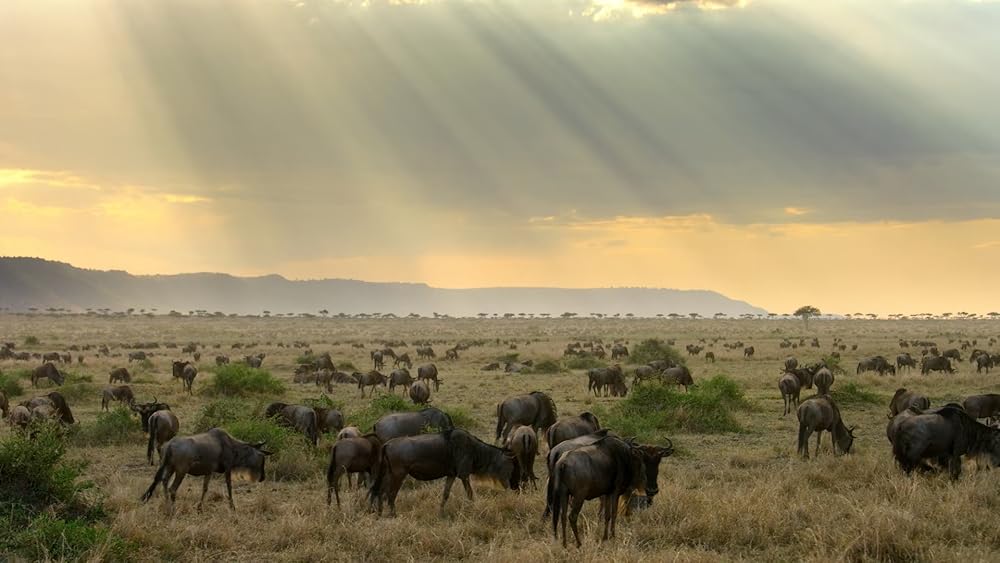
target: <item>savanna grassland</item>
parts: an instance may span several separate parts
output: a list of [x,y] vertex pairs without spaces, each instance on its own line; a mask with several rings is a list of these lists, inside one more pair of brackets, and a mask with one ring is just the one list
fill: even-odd
[[[1000,472],[977,470],[971,461],[957,484],[942,475],[906,477],[895,466],[885,434],[887,404],[897,386],[920,390],[937,404],[1000,389],[1000,372],[980,376],[964,361],[955,375],[853,375],[857,359],[877,353],[895,359],[900,338],[934,340],[944,349],[952,338],[978,339],[981,349],[1000,332],[1000,323],[985,321],[812,321],[807,328],[800,321],[632,320],[300,319],[224,318],[0,316],[0,340],[17,342],[19,351],[65,351],[70,345],[108,344],[119,357],[98,358],[92,349],[83,362],[65,368],[71,376],[63,388],[79,424],[68,439],[67,459],[85,462],[84,476],[96,486],[83,494],[106,509],[103,521],[116,545],[98,544],[72,556],[85,559],[299,561],[333,560],[648,561],[789,560],[1000,561]],[[249,418],[274,399],[290,403],[321,399],[322,388],[292,383],[293,368],[303,349],[277,346],[304,340],[316,354],[330,352],[336,363],[370,370],[368,351],[388,340],[410,344],[393,348],[416,357],[413,341],[432,341],[442,384],[431,400],[482,439],[492,443],[497,402],[510,395],[540,390],[552,395],[561,415],[594,410],[608,427],[622,420],[621,399],[588,396],[584,369],[566,369],[561,356],[568,342],[596,339],[628,341],[633,350],[644,338],[675,339],[679,351],[703,338],[718,360],[710,364],[701,356],[687,358],[696,383],[721,375],[735,382],[746,403],[732,411],[733,422],[693,431],[683,423],[640,428],[646,441],[670,437],[677,451],[660,466],[659,493],[652,508],[619,521],[617,539],[600,545],[596,502],[588,503],[581,518],[584,547],[565,549],[552,538],[551,523],[541,520],[545,471],[542,457],[535,463],[541,489],[518,494],[485,482],[476,483],[476,499],[471,503],[457,487],[441,518],[436,512],[444,482],[408,483],[400,493],[398,518],[379,518],[367,512],[362,491],[348,493],[342,511],[325,504],[325,468],[332,437],[326,436],[315,451],[296,435],[274,434],[281,442],[263,483],[239,483],[235,489],[236,514],[227,507],[221,477],[214,478],[203,512],[195,510],[201,479],[189,478],[180,490],[175,514],[167,515],[160,492],[148,505],[138,501],[156,471],[145,462],[145,439],[137,426],[109,427],[109,417],[98,427],[100,392],[112,367],[127,365],[122,342],[178,343],[178,349],[154,349],[151,364],[132,367],[137,401],[167,401],[181,421],[181,435],[192,433],[217,419],[221,397],[212,394],[215,354],[244,355],[233,343],[260,343],[250,351],[267,353],[263,367],[285,384],[283,393],[249,394],[224,404]],[[819,458],[803,461],[795,455],[797,423],[793,414],[783,418],[777,379],[783,359],[790,354],[810,363],[831,352],[835,336],[848,345],[833,389],[846,423],[857,427],[853,453],[834,457],[827,434]],[[349,423],[370,424],[378,409],[352,385],[335,385],[328,400],[343,409]],[[510,353],[522,359],[559,361],[561,372],[508,375],[479,368]],[[190,341],[205,345],[192,396],[170,374],[170,360],[190,357],[179,349]],[[464,350],[457,362],[443,359],[445,349],[470,339],[490,342]],[[6,361],[0,368],[16,380],[37,363]],[[752,361],[722,344],[739,340],[757,348]],[[28,379],[19,379],[25,393],[10,399],[16,403],[49,389],[32,390]],[[806,338],[806,347],[779,349],[780,340]],[[10,440],[11,430],[4,423],[0,439]],[[821,348],[807,346],[812,336],[819,338]],[[685,418],[684,407],[670,415]]]

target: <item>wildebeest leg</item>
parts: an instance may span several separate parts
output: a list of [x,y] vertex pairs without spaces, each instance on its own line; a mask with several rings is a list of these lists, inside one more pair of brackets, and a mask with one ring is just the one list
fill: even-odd
[[227,470],[225,473],[225,479],[229,503],[231,510],[235,510],[232,493],[232,476],[231,471]]
[[467,494],[469,500],[472,501],[474,500],[474,492],[472,488],[468,477],[461,478],[464,487]]
[[817,443],[816,447],[815,456],[818,457],[820,448],[820,443],[822,434],[822,430],[817,430]]
[[[574,496],[573,499],[571,511],[569,517],[570,524],[574,534],[577,548],[581,547],[581,543],[578,528],[578,518],[584,502],[583,498]],[[564,532],[564,543],[565,541],[565,530]]]
[[961,455],[954,455],[950,457],[948,465],[952,479],[957,480],[961,473],[962,468]]
[[[390,517],[396,517],[396,508],[395,503],[398,492],[406,476],[405,472],[401,477],[394,474],[390,474],[390,486],[388,492],[388,500],[390,511]],[[379,503],[379,512],[381,515],[381,497]]]
[[610,537],[615,538],[616,525],[618,513],[618,495],[612,495],[609,499],[610,509]]
[[203,482],[203,487],[200,500],[197,506],[197,510],[201,512],[203,503],[208,490],[209,485],[212,474],[209,473],[205,475]]
[[448,476],[446,479],[443,495],[440,507],[440,512],[443,516],[444,512],[444,507],[450,495],[450,491],[453,485],[455,478],[454,476]]
[[176,500],[176,495],[179,488],[186,474],[183,472],[176,472],[174,478],[174,479],[170,487],[168,498],[171,511],[172,511]]
[[335,470],[334,474],[328,483],[328,488],[327,503],[329,506],[331,499],[331,492],[335,495],[338,509],[341,507],[339,496],[339,481],[344,472],[344,465],[338,465]]

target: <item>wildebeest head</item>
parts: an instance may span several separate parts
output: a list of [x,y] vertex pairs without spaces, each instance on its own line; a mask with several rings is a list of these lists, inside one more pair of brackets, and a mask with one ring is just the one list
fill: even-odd
[[990,426],[988,430],[989,434],[985,441],[984,446],[981,450],[981,455],[987,458],[991,467],[1000,467],[1000,429]]
[[138,414],[140,418],[142,426],[144,432],[148,432],[148,422],[151,415],[155,412],[161,410],[170,410],[170,406],[165,403],[159,403],[155,397],[152,403],[133,403],[131,406],[132,411]]
[[841,425],[842,430],[834,433],[834,437],[840,450],[840,452],[845,454],[850,452],[852,446],[855,438],[854,432],[856,425],[849,428],[845,428]]
[[509,475],[506,479],[508,487],[512,490],[519,490],[521,483],[520,465],[517,461],[515,455],[512,451],[505,449],[504,452],[504,474],[506,474],[509,466]]
[[641,445],[637,447],[640,453],[645,475],[645,495],[651,499],[658,493],[658,480],[659,466],[662,458],[669,456],[673,453],[672,441],[667,440],[667,446]]
[[264,449],[265,441],[252,444],[248,443],[239,447],[235,458],[234,469],[246,476],[253,482],[263,482],[265,479],[265,466],[266,458],[273,453]]

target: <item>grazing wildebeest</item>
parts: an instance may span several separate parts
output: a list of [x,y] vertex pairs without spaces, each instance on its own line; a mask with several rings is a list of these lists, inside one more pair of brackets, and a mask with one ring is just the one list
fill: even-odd
[[312,380],[317,387],[323,386],[329,394],[332,390],[333,372],[327,369],[322,369],[313,373],[310,375],[306,369],[301,372],[297,368],[292,380],[296,383],[306,383]]
[[1000,416],[1000,394],[991,394],[972,395],[963,401],[963,407],[970,416],[975,419],[979,419],[983,418],[990,419]]
[[693,379],[689,369],[685,366],[678,366],[664,369],[660,376],[664,384],[673,384],[683,386],[686,392],[688,391],[690,386],[693,385]]
[[342,429],[337,435],[337,440],[361,437],[362,434],[359,428],[355,426],[349,426]]
[[534,473],[533,468],[538,451],[538,441],[536,433],[531,427],[522,425],[516,427],[510,436],[509,441],[506,447],[510,449],[519,465],[519,471],[522,485],[530,480],[533,487],[537,490],[537,478]]
[[408,369],[412,368],[412,361],[408,353],[404,353],[394,359],[394,367],[400,366]]
[[829,394],[831,388],[835,380],[834,376],[831,370],[825,367],[822,367],[816,371],[813,379],[819,395],[824,395]]
[[29,411],[34,411],[39,408],[49,409],[53,416],[58,416],[61,421],[66,424],[73,424],[75,421],[70,408],[64,397],[58,392],[53,391],[45,395],[36,397],[21,403],[21,405],[26,407]]
[[716,359],[714,352],[710,351],[705,353],[704,357],[706,361],[709,361],[713,363],[717,360]]
[[224,355],[217,355],[215,359],[216,365],[219,366],[225,365],[230,363],[230,360],[228,356]]
[[752,359],[755,353],[755,349],[754,346],[748,346],[744,348],[744,358],[747,359]]
[[118,401],[126,404],[131,407],[134,403],[135,399],[132,391],[128,385],[112,386],[108,385],[102,391],[102,410],[107,411],[110,401]]
[[377,371],[378,370],[383,369],[384,365],[383,354],[381,350],[375,350],[370,352],[370,357],[373,363],[373,369]]
[[193,382],[198,372],[196,367],[191,362],[185,361],[174,361],[172,364],[172,376],[176,379],[181,379],[183,387],[186,390],[192,394]]
[[656,480],[661,459],[672,452],[672,448],[662,448],[654,446],[642,446],[611,436],[607,436],[589,445],[578,447],[560,455],[550,476],[552,488],[552,518],[554,535],[558,539],[558,525],[561,516],[563,532],[563,544],[566,544],[566,523],[568,519],[572,528],[577,546],[581,545],[577,523],[580,512],[586,500],[601,498],[604,518],[604,533],[602,540],[615,537],[619,498],[623,497],[627,499],[636,491],[651,493],[650,498],[656,494]]
[[42,355],[42,362],[61,362],[61,355],[57,352],[49,352],[51,353],[46,353]]
[[888,372],[895,373],[895,369],[893,365],[889,363],[887,359],[880,355],[863,359],[857,364],[856,370],[856,374],[860,374],[869,371],[875,371],[880,375],[884,375]]
[[313,410],[315,411],[317,424],[317,431],[321,434],[333,431],[340,431],[344,425],[344,416],[339,410],[321,407],[314,407]]
[[528,394],[511,397],[498,404],[496,409],[497,415],[496,440],[506,442],[509,433],[514,424],[528,425],[537,430],[546,431],[556,421],[557,411],[554,401],[547,394],[537,391]]
[[981,354],[975,358],[977,373],[981,373],[984,369],[988,375],[990,368],[994,367],[993,358],[988,354]]
[[430,398],[430,389],[425,381],[421,380],[416,382],[409,388],[408,393],[414,404],[425,404],[429,402]]
[[793,356],[784,359],[784,368],[787,373],[795,369],[799,366],[799,361]]
[[384,443],[391,439],[404,436],[414,436],[422,433],[431,428],[439,430],[450,429],[454,427],[453,423],[449,415],[436,408],[429,407],[417,412],[392,413],[382,416],[373,426],[373,430]]
[[372,387],[369,397],[373,395],[376,387],[381,386],[385,387],[388,384],[385,375],[375,370],[369,372],[362,375],[358,380],[358,387],[361,391],[361,396],[364,397],[364,388],[368,386]]
[[54,364],[50,362],[47,362],[32,371],[31,378],[32,386],[37,387],[39,379],[46,378],[56,385],[63,385],[65,378],[64,374],[57,369]]
[[378,512],[381,516],[383,499],[388,501],[391,516],[396,514],[395,500],[402,483],[408,475],[422,481],[427,481],[446,478],[440,509],[442,514],[455,478],[461,479],[470,501],[475,497],[469,479],[471,475],[487,476],[498,480],[513,490],[518,490],[520,483],[519,467],[511,452],[485,443],[462,429],[449,429],[441,432],[396,438],[383,444],[379,472],[370,491],[371,503],[377,502]]
[[434,359],[436,356],[434,350],[429,346],[424,347],[417,347],[416,351],[418,359]]
[[8,418],[9,425],[14,428],[25,429],[30,425],[32,417],[31,412],[28,408],[23,405],[17,405],[11,409]]
[[963,360],[960,353],[958,349],[953,348],[944,351],[941,354],[942,357],[953,359],[958,362],[962,362]]
[[154,447],[162,462],[162,446],[176,436],[179,429],[179,422],[176,416],[169,410],[158,410],[150,415],[148,421],[149,434],[147,448],[147,457],[149,465],[153,465],[153,453]]
[[143,351],[138,351],[134,352],[130,352],[128,355],[128,362],[131,363],[134,361],[139,361],[139,362],[147,360],[148,358],[147,354]]
[[980,423],[960,408],[945,406],[933,412],[911,416],[898,425],[893,443],[893,454],[901,468],[909,475],[916,468],[927,469],[923,459],[935,459],[939,465],[948,467],[952,479],[958,479],[962,468],[961,455],[985,456],[992,467],[1000,466],[1000,430],[990,428]]
[[446,349],[445,356],[445,360],[458,360],[459,358],[458,349],[456,348]]
[[[185,437],[175,437],[163,448],[161,463],[150,486],[140,499],[146,503],[153,495],[158,484],[163,483],[164,493],[171,506],[176,500],[176,493],[186,475],[204,476],[202,492],[197,508],[201,509],[211,477],[215,473],[224,473],[230,509],[235,510],[232,495],[232,474],[234,470],[248,473],[252,481],[261,482],[265,480],[265,460],[271,453],[263,449],[264,443],[249,444],[233,438],[224,429],[212,428],[208,432]],[[172,483],[168,486],[172,477]]]
[[158,402],[155,397],[153,401],[149,403],[138,403],[131,406],[132,411],[139,415],[143,432],[148,432],[148,421],[150,416],[154,413],[160,410],[171,410],[168,404]]
[[611,355],[611,361],[627,358],[629,357],[629,353],[628,348],[623,344],[617,343],[612,346]]
[[119,367],[112,370],[109,374],[109,383],[113,384],[116,382],[130,383],[131,379],[131,376],[127,369],[123,367]]
[[637,385],[646,380],[651,379],[657,375],[658,371],[657,369],[650,365],[643,365],[635,368],[634,373],[633,386]]
[[264,360],[267,354],[261,353],[257,353],[259,354],[245,356],[244,361],[248,367],[257,369],[261,367]]
[[339,487],[340,477],[346,473],[348,474],[348,485],[350,486],[351,475],[356,473],[372,475],[378,475],[381,456],[382,441],[374,434],[370,433],[362,437],[352,437],[339,440],[333,445],[327,472],[327,505],[331,504],[331,497],[335,495],[338,508],[340,508]]
[[907,390],[906,388],[898,388],[895,392],[890,402],[889,409],[888,418],[891,418],[911,407],[916,408],[922,411],[928,409],[930,405],[929,399],[925,396],[914,391]]
[[596,397],[603,391],[604,396],[611,394],[618,396],[624,395],[627,391],[624,380],[624,376],[621,368],[618,364],[604,368],[593,368],[588,370],[588,391],[592,391]]
[[290,405],[279,402],[275,402],[268,405],[265,410],[265,418],[274,418],[278,423],[303,433],[314,446],[318,444],[318,428],[316,412],[310,407],[302,405]]
[[816,455],[818,455],[821,435],[824,430],[831,433],[835,453],[849,453],[854,440],[853,427],[849,428],[844,425],[839,409],[831,397],[827,395],[818,395],[802,401],[797,410],[797,414],[800,426],[798,436],[798,451],[804,458],[808,459],[808,438],[816,431],[817,437]]
[[955,371],[951,364],[949,358],[942,356],[925,356],[921,362],[921,374],[926,375],[932,371],[943,371],[951,374],[955,373]]
[[414,380],[411,376],[409,370],[405,368],[397,369],[391,372],[389,379],[389,391],[393,393],[396,386],[402,386],[404,393],[408,392]]
[[908,371],[913,368],[917,368],[917,362],[908,352],[903,354],[897,355],[896,362],[896,367],[898,371],[902,371],[904,368]]
[[801,385],[798,378],[789,373],[785,373],[779,378],[778,387],[783,399],[784,407],[784,411],[782,416],[786,416],[794,408],[798,408]]
[[577,416],[563,417],[551,425],[545,433],[547,443],[550,450],[563,441],[571,440],[578,437],[597,432],[600,428],[600,424],[598,418],[592,413],[588,412],[584,412]]
[[434,385],[434,391],[438,391],[440,382],[438,378],[438,370],[435,364],[432,363],[419,366],[417,372],[417,380],[426,380],[433,381]]

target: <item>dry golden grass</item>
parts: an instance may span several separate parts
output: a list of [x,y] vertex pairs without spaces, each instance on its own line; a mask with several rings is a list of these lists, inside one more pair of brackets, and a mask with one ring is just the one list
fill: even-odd
[[[433,339],[439,355],[460,339],[491,339],[490,345],[467,349],[458,362],[437,360],[443,382],[431,404],[466,409],[475,420],[474,433],[491,442],[495,404],[506,396],[538,389],[553,394],[562,415],[611,404],[619,399],[588,397],[583,372],[510,376],[478,368],[513,350],[495,340],[516,340],[521,359],[558,358],[567,342],[590,338],[640,340],[647,337],[674,338],[678,348],[702,338],[722,337],[755,345],[758,355],[752,362],[716,343],[716,364],[691,359],[695,381],[720,373],[735,379],[757,408],[737,416],[746,431],[736,434],[670,436],[681,453],[663,462],[656,506],[619,523],[617,540],[600,545],[595,502],[586,507],[581,520],[585,547],[565,550],[552,539],[550,522],[542,522],[543,491],[515,494],[485,482],[476,484],[476,501],[468,503],[460,487],[454,491],[443,519],[436,515],[443,482],[406,484],[399,498],[399,518],[382,520],[366,512],[361,491],[349,493],[343,511],[325,506],[325,479],[318,466],[309,480],[236,485],[236,514],[226,507],[222,480],[213,480],[204,512],[195,512],[200,479],[188,479],[180,491],[175,515],[166,515],[160,494],[146,506],[137,502],[155,471],[145,464],[145,444],[71,449],[70,456],[88,461],[87,475],[97,484],[112,515],[112,531],[139,546],[134,556],[140,560],[231,561],[268,559],[286,561],[486,560],[495,561],[715,561],[719,560],[1000,561],[1000,472],[968,469],[957,484],[942,476],[905,477],[895,466],[884,433],[888,400],[899,385],[922,390],[936,405],[975,393],[997,391],[997,375],[978,375],[964,362],[955,376],[907,374],[890,377],[839,375],[833,389],[851,380],[880,396],[880,404],[853,404],[842,409],[846,423],[859,426],[853,454],[833,457],[827,435],[820,458],[802,462],[795,455],[797,423],[792,415],[781,419],[782,404],[776,385],[780,363],[789,353],[809,362],[828,352],[835,335],[860,348],[842,354],[849,373],[859,357],[880,353],[895,357],[898,337],[931,339],[945,345],[950,337],[979,338],[981,348],[1000,331],[998,324],[982,321],[910,322],[811,321],[807,332],[798,321],[530,320],[388,320],[131,318],[113,319],[0,316],[0,338],[20,343],[30,334],[42,340],[36,351],[64,350],[68,345],[150,341],[206,344],[194,396],[188,396],[169,375],[169,360],[181,357],[180,348],[155,350],[154,367],[132,384],[138,399],[168,401],[180,418],[182,434],[189,433],[209,397],[202,394],[217,353],[243,355],[229,348],[233,342],[260,342],[267,368],[287,383],[286,403],[319,396],[316,386],[291,384],[297,349],[276,347],[277,342],[307,341],[317,353],[329,351],[337,362],[351,361],[361,370],[371,366],[366,352],[383,340]],[[125,364],[124,358],[96,359],[92,353],[71,371],[94,378],[92,384],[80,383],[71,404],[81,424],[92,424],[100,407],[99,391],[112,367]],[[333,399],[344,403],[347,418],[368,404],[354,386],[335,386]],[[781,338],[818,336],[824,347],[780,350]],[[545,467],[540,458],[535,472],[544,479]],[[4,372],[24,366],[5,362]],[[350,342],[363,342],[366,349],[351,348]]]

